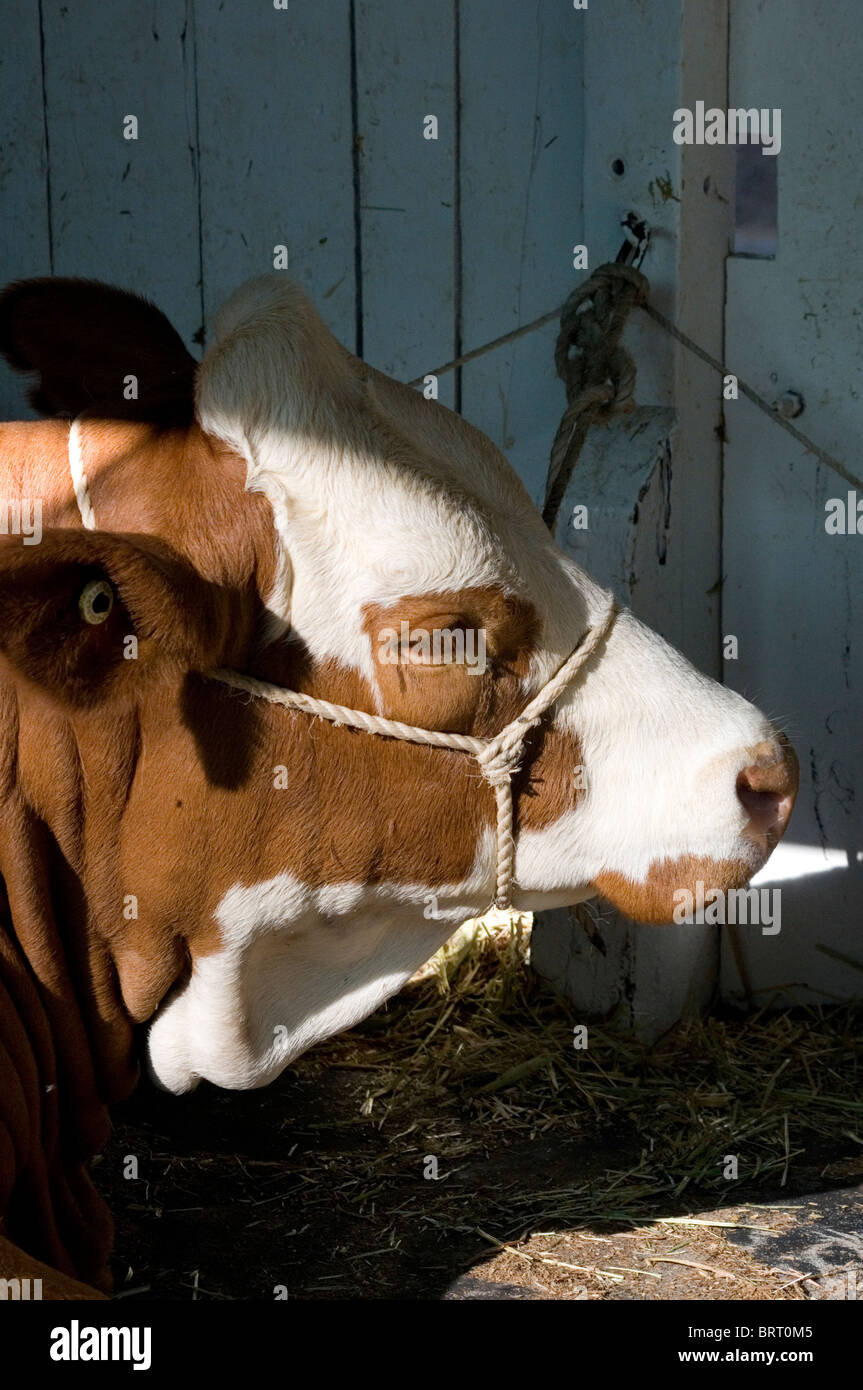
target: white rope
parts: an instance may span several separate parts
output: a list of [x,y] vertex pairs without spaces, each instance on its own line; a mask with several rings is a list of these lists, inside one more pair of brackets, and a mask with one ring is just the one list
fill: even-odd
[[599,617],[555,674],[530,701],[520,715],[491,739],[422,728],[321,700],[235,671],[219,669],[209,675],[230,687],[308,715],[317,716],[335,724],[415,744],[465,752],[475,758],[483,777],[496,792],[496,880],[494,906],[502,911],[510,911],[515,859],[514,811],[511,781],[521,762],[527,735],[560,695],[581,674],[600,643],[608,636],[618,611],[612,597]]
[[[406,742],[467,753],[475,758],[483,777],[494,790],[496,801],[496,880],[494,906],[503,911],[510,911],[515,859],[514,811],[511,781],[520,764],[527,735],[563,691],[574,682],[611,629],[618,611],[614,599],[609,598],[603,611],[566,660],[515,719],[491,739],[443,731],[430,730],[336,704],[266,682],[240,672],[222,669],[208,673],[212,678],[232,688],[301,713],[322,718],[334,724]],[[80,424],[77,418],[71,424],[69,438],[69,466],[82,523],[87,530],[97,527],[84,469]]]
[[96,520],[89,492],[88,481],[84,470],[83,447],[80,420],[76,418],[71,421],[68,448],[69,466],[76,500],[84,529],[96,530]]

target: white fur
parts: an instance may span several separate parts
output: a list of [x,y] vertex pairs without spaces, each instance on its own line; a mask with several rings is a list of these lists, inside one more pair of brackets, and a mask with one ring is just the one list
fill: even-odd
[[517,881],[530,889],[519,905],[536,905],[535,893],[557,894],[563,906],[573,884],[588,884],[601,872],[616,872],[636,882],[644,882],[652,864],[689,855],[717,860],[742,859],[756,869],[762,860],[757,845],[743,833],[749,818],[736,793],[737,774],[754,760],[753,747],[776,736],[768,720],[743,698],[700,675],[678,652],[627,613],[620,614],[603,657],[581,682],[559,700],[557,722],[579,736],[587,786],[579,807],[544,832],[521,835],[516,862]]
[[[224,944],[222,951],[196,959],[189,983],[160,1009],[148,1033],[150,1071],[163,1088],[178,1093],[193,1089],[202,1078],[229,1089],[264,1086],[296,1057],[318,1042],[357,1023],[403,986],[409,976],[445,942],[459,924],[484,906],[491,846],[490,836],[478,855],[476,871],[462,883],[436,888],[431,901],[428,888],[418,884],[333,884],[313,891],[287,872],[259,885],[235,885],[222,900],[216,914]],[[423,916],[424,903],[434,917]]]

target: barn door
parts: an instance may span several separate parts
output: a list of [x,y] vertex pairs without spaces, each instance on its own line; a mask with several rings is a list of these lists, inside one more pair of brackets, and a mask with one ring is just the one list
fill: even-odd
[[[792,987],[794,996],[836,998],[863,981],[841,956],[863,963],[863,533],[849,533],[849,484],[743,398],[725,403],[722,626],[726,641],[725,679],[785,725],[801,757],[801,793],[789,833],[758,881],[780,891],[781,929],[748,926],[741,931],[742,973],[727,934],[723,938],[722,982],[725,996],[766,1002],[778,987]],[[738,150],[735,244],[727,269],[725,364],[791,415],[795,426],[860,478],[863,431],[863,268],[860,246],[859,132],[863,115],[863,41],[856,0],[730,0],[729,105],[781,110],[781,146],[776,157]],[[831,516],[845,522],[845,534],[832,534],[825,524]]]

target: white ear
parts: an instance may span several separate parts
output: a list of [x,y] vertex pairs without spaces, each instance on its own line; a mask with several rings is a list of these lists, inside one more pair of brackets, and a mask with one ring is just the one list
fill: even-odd
[[310,300],[296,283],[276,273],[251,280],[236,291],[218,313],[215,326],[216,340],[205,356],[196,376],[196,411],[202,427],[230,445],[247,460],[250,485],[264,469],[286,473],[291,452],[332,443],[342,404],[349,406],[363,391],[357,360],[340,345],[321,320]]
[[234,293],[220,311],[215,323],[216,341],[207,352],[196,376],[196,414],[203,429],[226,443],[247,462],[247,488],[264,493],[272,504],[278,540],[279,572],[267,605],[276,620],[267,634],[274,637],[289,622],[291,569],[287,545],[288,518],[305,474],[319,475],[344,448],[344,439],[350,438],[364,389],[360,363],[338,343],[321,320],[310,300],[296,283],[275,273],[248,282]]

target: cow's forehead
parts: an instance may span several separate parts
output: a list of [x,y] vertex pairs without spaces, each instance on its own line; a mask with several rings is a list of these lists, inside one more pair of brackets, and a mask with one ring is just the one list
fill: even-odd
[[[227,303],[217,323],[217,339],[197,374],[197,413],[204,430],[224,441],[246,460],[249,488],[263,492],[273,505],[282,569],[269,605],[323,656],[337,653],[361,665],[361,614],[370,603],[389,605],[405,594],[430,594],[495,586],[502,592],[531,600],[552,644],[564,648],[576,638],[598,589],[557,551],[528,495],[509,464],[487,438],[449,410],[366,366],[337,343],[297,285],[269,276],[244,287]],[[357,652],[345,651],[345,622],[354,635]]]

